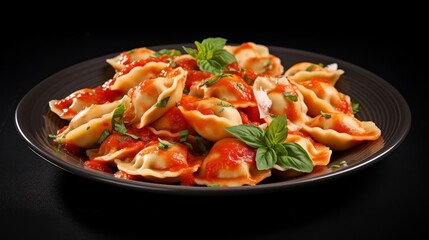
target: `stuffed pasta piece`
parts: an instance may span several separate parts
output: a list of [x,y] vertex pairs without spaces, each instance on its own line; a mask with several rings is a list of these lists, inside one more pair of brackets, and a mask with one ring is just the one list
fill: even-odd
[[187,72],[181,68],[177,68],[167,72],[165,77],[161,76],[161,77],[154,78],[143,81],[128,91],[129,100],[126,105],[126,110],[124,114],[124,121],[135,126],[137,128],[141,128],[150,124],[159,118],[172,107],[178,104],[182,96]]
[[317,64],[309,62],[300,62],[295,64],[286,71],[284,75],[291,80],[299,83],[300,82],[307,81],[313,79],[326,79],[328,83],[334,86],[338,80],[344,73],[343,69],[338,69],[338,65],[336,63],[330,64],[325,67],[321,66],[321,64]]
[[97,142],[103,131],[112,129],[111,122],[113,116],[113,112],[116,107],[122,102],[119,100],[114,102],[105,104],[95,105],[88,107],[78,113],[70,122],[68,126],[61,130],[59,132],[56,137],[56,141],[62,144],[70,144],[84,148],[91,148],[96,146]]
[[256,78],[253,87],[261,117],[269,116],[270,114],[279,115],[286,114],[289,126],[291,128],[297,129],[308,120],[307,111],[308,110],[303,97],[296,86],[285,77],[267,77],[261,76]]
[[251,69],[253,71],[258,74],[264,74],[272,76],[278,76],[283,73],[284,69],[282,64],[280,58],[270,54],[269,50],[266,46],[258,44],[251,42],[247,42],[237,46],[226,45],[225,49],[234,55],[237,60],[238,64],[243,68],[247,70]]
[[236,138],[224,138],[214,144],[207,156],[205,157],[201,166],[197,173],[195,175],[195,183],[201,185],[227,187],[247,185],[255,185],[271,175],[271,170],[257,170],[255,161],[256,155],[256,150],[248,146]]
[[180,143],[174,143],[161,140],[152,141],[152,142],[139,152],[135,156],[131,161],[127,162],[128,161],[115,160],[118,170],[134,176],[138,176],[150,182],[165,183],[177,183],[179,182],[184,185],[193,185],[193,173],[197,171],[201,163],[200,158],[195,158],[189,154],[186,146]]
[[304,97],[304,101],[308,108],[308,115],[314,117],[320,114],[320,112],[335,112],[353,115],[352,105],[350,97],[340,92],[325,79],[312,79],[304,82],[300,82],[296,85]]
[[242,120],[239,112],[235,107],[226,101],[213,97],[205,99],[200,99],[187,95],[183,95],[179,108],[187,122],[199,135],[210,141],[218,141],[227,137],[233,137],[230,133],[225,130],[226,127],[242,124]]
[[360,121],[353,116],[342,113],[323,113],[308,121],[303,127],[303,131],[307,132],[313,139],[329,147],[333,150],[339,151],[348,149],[364,141],[377,140],[381,135],[381,130],[371,121]]
[[133,49],[129,51],[125,51],[116,56],[112,58],[107,59],[106,62],[108,63],[117,71],[123,70],[126,66],[135,61],[139,60],[143,60],[148,58],[154,55],[155,53],[156,52],[152,50],[144,47],[143,48],[139,48]]
[[113,79],[107,81],[101,86],[94,88],[86,88],[78,90],[72,93],[66,97],[58,100],[56,99],[49,101],[49,106],[52,112],[56,114],[61,118],[65,120],[70,120],[74,117],[81,111],[86,108],[94,104],[98,105],[112,102],[121,99],[125,94],[121,91],[117,90],[113,90],[110,88],[114,81]]
[[226,101],[232,105],[237,108],[245,108],[251,106],[256,106],[255,98],[254,97],[252,87],[247,84],[239,75],[234,74],[230,74],[219,78],[213,77],[196,82],[192,86],[189,95],[201,98],[206,98],[213,97],[221,99]]

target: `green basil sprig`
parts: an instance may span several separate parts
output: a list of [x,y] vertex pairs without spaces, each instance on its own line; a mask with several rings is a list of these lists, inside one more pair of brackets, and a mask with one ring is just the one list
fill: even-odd
[[267,128],[266,133],[260,128],[250,124],[239,125],[225,128],[226,130],[252,148],[257,148],[256,159],[256,165],[258,170],[270,169],[276,164],[285,169],[293,169],[302,172],[311,172],[313,169],[313,163],[306,150],[298,144],[294,142],[285,142],[288,133],[287,126],[287,119],[285,115],[281,115],[274,118]]
[[237,61],[233,54],[224,49],[227,40],[223,38],[205,38],[202,42],[196,41],[194,43],[197,49],[195,49],[184,47],[183,48],[186,52],[197,60],[197,63],[201,71],[208,72],[216,75],[221,74],[223,69],[229,64]]

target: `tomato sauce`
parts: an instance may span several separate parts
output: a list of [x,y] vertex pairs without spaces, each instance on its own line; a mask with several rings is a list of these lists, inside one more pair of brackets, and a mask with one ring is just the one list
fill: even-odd
[[233,170],[240,166],[241,164],[245,163],[255,165],[256,150],[246,145],[238,140],[234,140],[232,141],[228,141],[222,144],[215,145],[211,151],[212,154],[216,152],[216,158],[206,163],[205,170],[207,180],[218,178],[219,172],[222,169]]
[[88,160],[84,162],[84,167],[92,169],[99,171],[100,171],[113,174],[114,172],[114,171],[105,161],[95,160]]
[[63,109],[63,111],[67,111],[65,110],[72,111],[69,109],[75,99],[88,103],[95,104],[102,104],[115,101],[116,100],[123,96],[122,92],[118,90],[113,90],[101,86],[92,89],[88,88],[83,89],[71,94],[65,98],[54,103],[54,105],[59,109]]

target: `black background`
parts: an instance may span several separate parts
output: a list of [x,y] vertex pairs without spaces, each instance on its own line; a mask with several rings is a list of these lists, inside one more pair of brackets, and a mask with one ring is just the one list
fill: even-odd
[[[427,63],[419,61],[424,41],[407,30],[385,30],[382,23],[370,29],[352,25],[344,31],[334,24],[321,26],[303,26],[303,30],[290,29],[264,30],[236,28],[220,28],[202,31],[189,31],[150,30],[143,27],[131,29],[113,27],[109,29],[74,29],[66,31],[33,31],[13,33],[3,50],[2,68],[0,144],[0,229],[10,239],[22,239],[28,237],[39,239],[156,239],[169,236],[204,239],[208,237],[218,238],[237,237],[244,239],[314,239],[318,238],[343,239],[355,239],[399,237],[412,238],[427,234],[427,219],[429,207],[427,170],[428,160],[424,153],[427,144],[423,132],[428,127],[423,124],[423,115],[427,106],[421,93],[421,82],[426,79]],[[362,67],[381,77],[398,89],[407,101],[411,109],[413,122],[409,133],[401,145],[385,158],[371,166],[346,177],[316,185],[279,192],[254,195],[208,197],[163,195],[119,188],[79,177],[59,169],[34,154],[25,144],[16,131],[14,120],[14,111],[20,99],[39,82],[68,66],[96,57],[137,47],[186,42],[203,39],[210,36],[227,38],[229,42],[251,41],[262,44],[312,51],[341,59]]]

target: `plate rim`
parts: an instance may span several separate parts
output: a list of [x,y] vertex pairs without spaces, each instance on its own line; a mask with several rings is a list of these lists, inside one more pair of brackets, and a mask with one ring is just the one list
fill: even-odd
[[[92,62],[102,61],[106,59],[117,55],[121,52],[112,53],[88,59],[74,64],[52,74],[35,85],[21,98],[15,109],[14,117],[16,130],[29,148],[38,156],[53,165],[75,175],[100,182],[135,190],[180,195],[220,195],[243,194],[254,194],[266,192],[281,191],[303,187],[316,183],[327,182],[363,169],[379,161],[384,158],[400,146],[402,142],[406,139],[411,127],[412,117],[409,105],[406,100],[398,90],[387,81],[374,73],[364,68],[344,60],[315,52],[305,50],[269,45],[265,45],[271,51],[285,51],[294,52],[301,55],[308,55],[318,58],[330,59],[334,62],[350,67],[369,76],[373,79],[389,89],[385,91],[390,92],[398,97],[397,102],[401,104],[400,109],[407,112],[403,114],[401,122],[406,124],[402,129],[401,134],[395,138],[395,142],[385,149],[384,147],[367,159],[351,166],[327,173],[309,178],[289,179],[285,181],[263,184],[258,184],[254,186],[245,186],[217,188],[202,186],[189,186],[173,185],[114,178],[113,175],[79,167],[69,163],[44,151],[35,143],[30,140],[21,124],[24,104],[31,99],[32,93],[36,92],[51,80],[60,74]],[[187,46],[193,45],[190,43],[178,43],[174,44],[169,44],[150,46],[146,47],[155,50],[159,50],[165,48],[176,48],[180,45]]]

